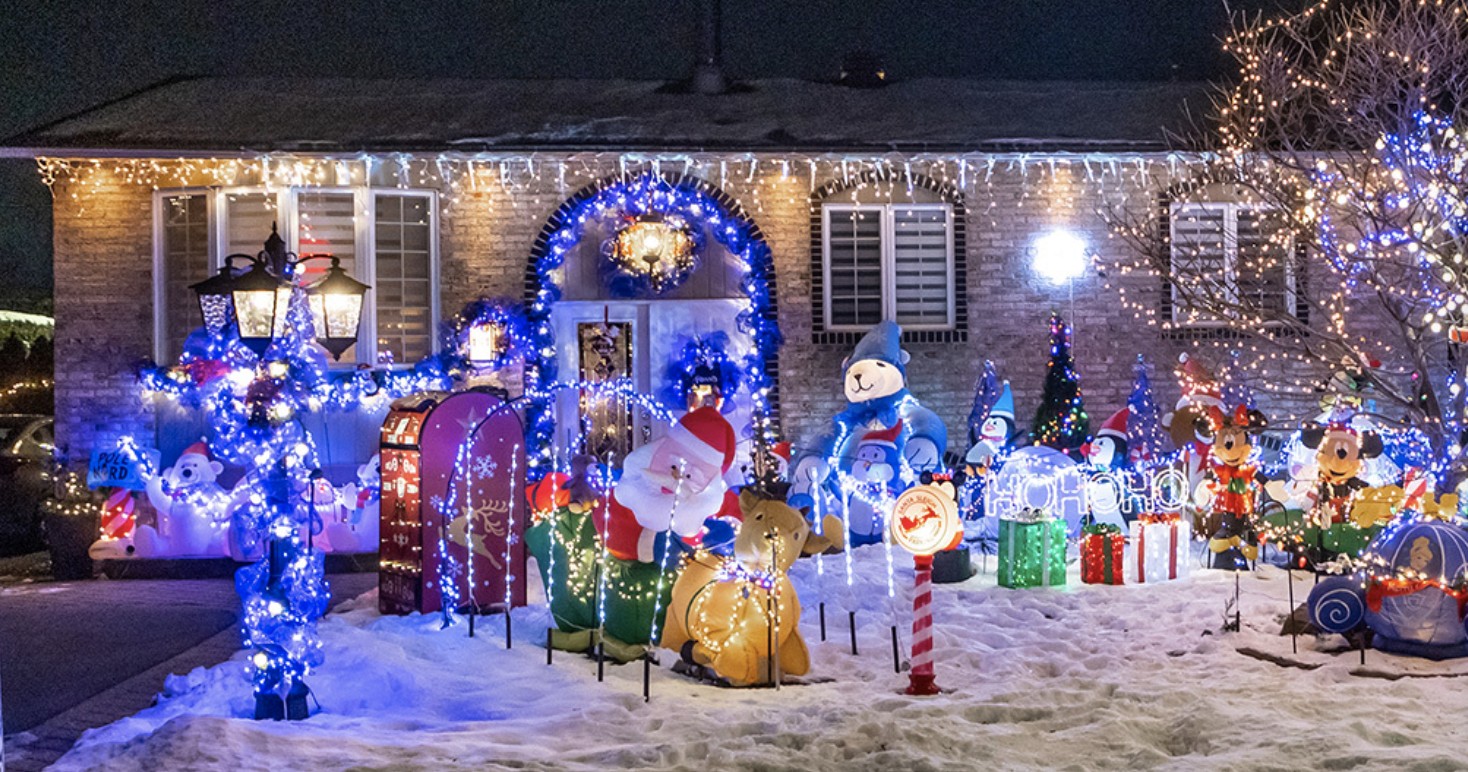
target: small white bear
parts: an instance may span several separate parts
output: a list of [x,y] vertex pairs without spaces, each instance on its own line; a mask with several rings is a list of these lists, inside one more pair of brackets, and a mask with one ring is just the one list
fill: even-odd
[[134,537],[136,554],[141,557],[213,557],[227,555],[226,540],[229,523],[229,494],[216,482],[224,466],[212,458],[208,446],[202,441],[187,447],[172,467],[148,479],[145,488],[148,498],[157,514],[156,525],[139,526]]

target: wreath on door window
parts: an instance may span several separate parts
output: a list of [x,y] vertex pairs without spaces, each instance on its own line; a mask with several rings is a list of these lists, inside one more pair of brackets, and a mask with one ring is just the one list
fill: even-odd
[[682,218],[675,215],[650,213],[628,218],[603,247],[610,271],[606,281],[613,297],[630,298],[662,295],[681,286],[696,269],[701,246],[697,234]]

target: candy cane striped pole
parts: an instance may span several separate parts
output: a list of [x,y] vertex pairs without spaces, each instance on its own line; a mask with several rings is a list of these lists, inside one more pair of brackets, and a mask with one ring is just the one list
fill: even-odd
[[915,579],[913,635],[910,682],[904,693],[912,695],[933,695],[941,693],[935,682],[932,630],[932,570],[933,558],[929,555],[914,555]]

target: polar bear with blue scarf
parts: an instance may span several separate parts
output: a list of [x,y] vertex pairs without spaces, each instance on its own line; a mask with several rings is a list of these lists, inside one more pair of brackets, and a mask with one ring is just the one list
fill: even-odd
[[947,427],[932,410],[925,409],[907,389],[906,366],[911,356],[901,348],[901,327],[892,321],[882,321],[863,337],[843,364],[843,389],[848,406],[833,418],[833,430],[804,450],[804,455],[795,465],[828,482],[829,466],[849,477],[857,460],[858,444],[869,434],[900,426],[894,441],[899,455],[914,475],[927,471],[941,471],[947,443]]

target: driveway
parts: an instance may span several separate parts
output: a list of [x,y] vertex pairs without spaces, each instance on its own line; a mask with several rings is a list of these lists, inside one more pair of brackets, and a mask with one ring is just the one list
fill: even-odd
[[[4,735],[26,731],[107,689],[179,655],[237,623],[239,602],[231,580],[98,580],[79,582],[17,581],[13,578],[0,582],[0,701],[3,705]],[[376,585],[376,574],[332,574],[332,604],[356,595]]]

